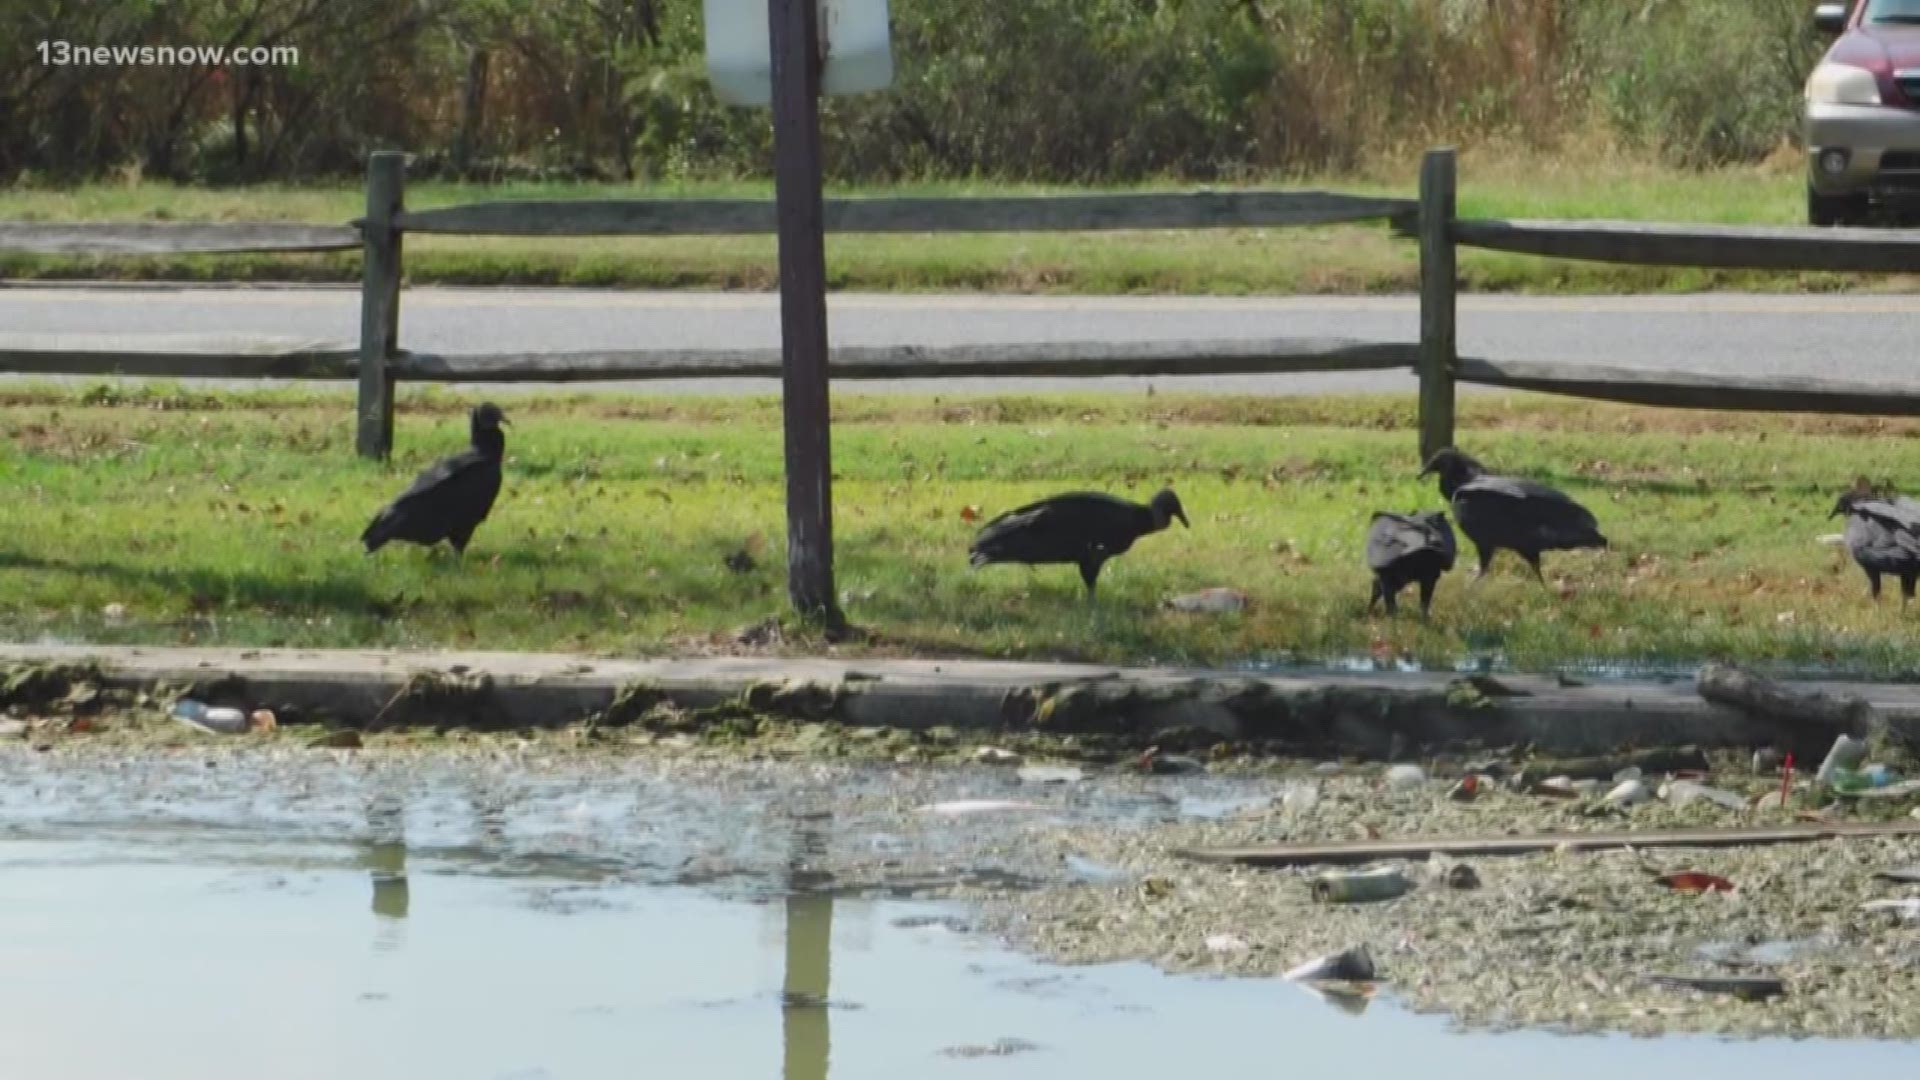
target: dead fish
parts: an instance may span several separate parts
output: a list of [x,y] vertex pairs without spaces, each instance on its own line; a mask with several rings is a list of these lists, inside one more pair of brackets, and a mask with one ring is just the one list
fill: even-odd
[[1905,920],[1920,920],[1920,897],[1869,901],[1860,906],[1863,911],[1870,911],[1890,912]]
[[1024,783],[1040,785],[1076,783],[1083,779],[1084,773],[1078,768],[1070,766],[1056,766],[1034,765],[1019,768],[1016,774],[1018,779]]
[[1645,976],[1645,981],[1650,984],[1677,989],[1687,989],[1707,993],[1726,994],[1744,1001],[1757,1001],[1785,995],[1786,989],[1783,980],[1764,977],[1706,977],[1657,974]]
[[1161,753],[1157,746],[1144,751],[1134,762],[1134,767],[1140,771],[1155,774],[1179,775],[1184,774],[1203,773],[1207,771],[1205,765],[1196,759],[1183,755]]
[[1305,962],[1284,973],[1281,977],[1287,981],[1302,981],[1371,982],[1377,978],[1376,968],[1365,946],[1356,946],[1337,953],[1325,955]]
[[1248,605],[1248,595],[1240,590],[1228,588],[1209,588],[1195,593],[1168,598],[1162,602],[1166,608],[1177,611],[1197,613],[1231,613],[1243,611]]
[[1746,800],[1737,794],[1691,780],[1676,779],[1662,786],[1659,795],[1665,801],[1676,807],[1688,805],[1695,802],[1705,801],[1729,810],[1740,811],[1747,809]]
[[1405,790],[1417,787],[1425,782],[1427,778],[1426,773],[1419,766],[1410,764],[1393,765],[1385,771],[1383,778],[1386,787],[1395,790]]
[[1354,988],[1341,987],[1335,984],[1318,984],[1301,982],[1295,984],[1303,991],[1346,1014],[1354,1016],[1362,1015],[1372,1000],[1372,986],[1364,985]]
[[1046,808],[1037,804],[1008,800],[975,799],[971,800],[956,800],[924,805],[915,808],[916,812],[952,815],[999,812],[1042,810]]
[[1208,953],[1219,954],[1243,953],[1250,951],[1251,946],[1241,938],[1230,934],[1214,934],[1206,937],[1204,943]]

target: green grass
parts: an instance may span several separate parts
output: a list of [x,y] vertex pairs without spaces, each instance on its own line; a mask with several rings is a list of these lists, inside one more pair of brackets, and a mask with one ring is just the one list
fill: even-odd
[[[1436,491],[1416,478],[1411,402],[1402,399],[1054,398],[939,399],[844,396],[835,406],[836,546],[848,617],[868,635],[835,647],[845,654],[986,656],[1210,663],[1402,654],[1433,663],[1495,653],[1525,667],[1573,661],[1685,661],[1709,657],[1839,665],[1879,673],[1920,671],[1919,613],[1872,603],[1841,549],[1817,544],[1834,497],[1870,459],[1876,481],[1920,477],[1920,424],[1658,412],[1487,395],[1463,401],[1463,444],[1498,466],[1556,482],[1596,510],[1614,550],[1548,555],[1549,591],[1504,555],[1491,579],[1469,589],[1464,571],[1442,581],[1433,623],[1366,616],[1362,538],[1371,510],[1437,507]],[[462,566],[403,546],[366,557],[354,539],[369,516],[421,466],[464,441],[462,400],[443,393],[406,395],[391,468],[353,457],[347,398],[300,393],[211,395],[159,387],[130,397],[39,388],[0,395],[0,482],[11,501],[0,536],[0,634],[9,639],[276,646],[448,646],[657,654],[735,650],[733,630],[785,610],[781,449],[776,402],[626,397],[507,399],[512,427],[506,488]],[[1194,525],[1147,538],[1107,568],[1101,604],[1089,610],[1071,568],[966,567],[969,505],[989,516],[1040,494],[1087,486],[1144,497],[1163,482],[1176,485]],[[1189,616],[1162,609],[1164,596],[1212,586],[1245,588],[1254,604],[1243,616]],[[759,566],[737,574],[724,561],[744,545]],[[784,647],[805,652],[826,644],[799,632]]]
[[[845,290],[1220,294],[1381,293],[1417,288],[1417,251],[1411,242],[1392,238],[1383,224],[1318,229],[835,237],[827,245],[830,283]],[[1799,223],[1803,212],[1798,162],[1702,173],[1683,172],[1618,157],[1545,159],[1467,153],[1462,160],[1460,209],[1464,216],[1600,218],[1738,223]],[[611,239],[418,237],[407,241],[406,272],[412,284],[603,286],[607,287],[767,289],[775,282],[775,246],[771,237]],[[361,213],[362,192],[356,186],[211,188],[97,184],[70,190],[0,190],[0,220],[268,220],[342,223]],[[1472,251],[1462,253],[1461,271],[1468,288],[1486,291],[1589,292],[1889,287],[1888,279],[1589,265]],[[357,281],[357,254],[89,258],[0,255],[0,277],[55,279],[100,278],[193,281]],[[423,182],[409,190],[409,205],[420,208],[487,199],[665,196],[766,197],[765,183],[687,183],[636,185],[511,184],[493,187]],[[1415,169],[1407,163],[1370,178],[1313,178],[1285,183],[1357,193],[1413,195]],[[848,191],[852,194],[987,194],[1049,190],[1027,186],[948,183]]]

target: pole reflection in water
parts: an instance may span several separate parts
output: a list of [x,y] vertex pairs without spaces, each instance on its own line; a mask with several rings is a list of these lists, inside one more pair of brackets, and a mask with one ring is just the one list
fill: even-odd
[[383,791],[376,794],[367,809],[369,839],[364,861],[368,869],[372,888],[371,909],[376,918],[375,948],[384,951],[396,950],[404,943],[406,919],[411,904],[406,870],[406,852],[403,801],[397,792]]
[[829,890],[832,875],[808,867],[808,863],[825,857],[828,818],[796,819],[789,865],[788,895],[785,901],[785,972],[782,1000],[783,1052],[783,1080],[827,1080],[831,1045],[829,1001],[833,910],[834,900]]
[[368,856],[372,886],[372,910],[375,915],[393,919],[402,919],[407,916],[409,905],[409,890],[405,867],[406,849],[404,842],[391,841],[372,844]]

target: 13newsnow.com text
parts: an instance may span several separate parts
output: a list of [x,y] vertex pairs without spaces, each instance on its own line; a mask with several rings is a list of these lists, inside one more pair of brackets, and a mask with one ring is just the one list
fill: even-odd
[[60,66],[292,66],[300,63],[298,46],[138,46],[134,45],[94,46],[78,45],[65,41],[41,41],[35,48],[43,65]]

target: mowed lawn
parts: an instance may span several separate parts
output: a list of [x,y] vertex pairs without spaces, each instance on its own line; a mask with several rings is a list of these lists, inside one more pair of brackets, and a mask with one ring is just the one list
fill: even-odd
[[[1461,444],[1497,467],[1557,483],[1595,510],[1613,550],[1548,555],[1548,590],[1505,554],[1490,581],[1468,587],[1470,556],[1441,584],[1432,623],[1365,615],[1364,533],[1372,510],[1438,508],[1438,493],[1418,472],[1410,400],[1123,397],[933,399],[844,395],[835,404],[837,580],[858,635],[832,646],[843,654],[1034,657],[1185,663],[1412,657],[1432,664],[1490,655],[1530,668],[1584,660],[1684,662],[1712,656],[1839,665],[1879,674],[1920,670],[1919,610],[1905,614],[1894,596],[1875,607],[1842,548],[1820,543],[1836,493],[1864,471],[1877,481],[1920,486],[1920,424],[1671,412],[1487,395],[1463,400]],[[624,397],[500,398],[511,420],[504,494],[462,563],[398,545],[369,558],[356,541],[368,518],[427,462],[464,444],[466,399],[442,392],[405,394],[390,467],[353,456],[350,398],[334,394],[208,394],[165,387],[140,392],[13,388],[0,397],[0,631],[7,639],[280,646],[455,646],[651,654],[738,651],[737,629],[786,611],[781,443],[777,402]],[[1145,499],[1163,483],[1178,490],[1194,526],[1148,537],[1106,570],[1100,602],[1089,609],[1073,568],[967,567],[966,548],[977,521],[1047,493],[1090,487]],[[1165,597],[1216,585],[1246,589],[1254,603],[1244,615],[1190,615],[1163,608]],[[790,621],[779,649],[816,650],[828,644]],[[754,567],[729,569],[727,556],[745,550]]]
[[[873,291],[967,291],[1104,294],[1327,294],[1404,292],[1418,287],[1417,247],[1380,223],[1324,228],[1129,232],[831,236],[827,248],[829,281],[835,289]],[[1460,159],[1461,216],[1778,224],[1803,223],[1803,184],[1797,159],[1723,170],[1683,171],[1620,156],[1548,156],[1469,151]],[[772,236],[639,238],[483,238],[416,236],[408,238],[404,265],[411,284],[770,289],[776,281],[776,249]],[[0,221],[285,221],[341,224],[361,214],[365,195],[355,182],[222,188],[143,183],[0,189]],[[1467,289],[1548,293],[1764,289],[1910,288],[1912,277],[1708,271],[1585,264],[1468,250],[1461,253],[1460,274]],[[357,281],[359,254],[123,257],[0,255],[0,278],[208,281]],[[615,198],[771,198],[769,184],[744,181],[674,181],[631,184],[520,183],[495,185],[419,182],[409,190],[408,205],[419,208],[492,200]],[[1358,176],[1270,178],[1248,184],[1408,197],[1416,195],[1417,160],[1411,158]],[[1092,189],[982,183],[923,183],[832,192],[852,196],[1083,193]],[[1126,190],[1191,190],[1194,184],[1164,183]]]

